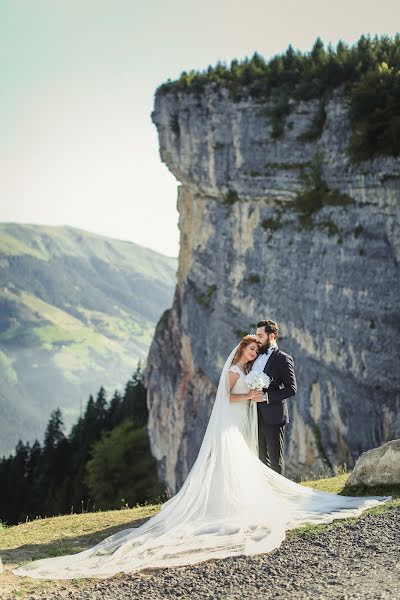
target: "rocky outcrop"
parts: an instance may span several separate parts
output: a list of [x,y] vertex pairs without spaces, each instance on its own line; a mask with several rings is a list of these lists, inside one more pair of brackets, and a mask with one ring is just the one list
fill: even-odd
[[[253,331],[258,318],[274,318],[281,326],[280,347],[294,356],[299,388],[297,397],[290,400],[291,425],[287,428],[287,473],[294,477],[306,476],[343,463],[352,466],[361,452],[400,435],[399,326],[399,237],[400,159],[387,157],[352,165],[347,152],[349,121],[347,101],[338,91],[325,106],[326,118],[319,135],[315,136],[315,123],[321,107],[319,101],[292,103],[281,138],[273,138],[273,126],[264,102],[250,98],[234,102],[226,89],[210,84],[202,94],[158,92],[152,118],[158,129],[161,157],[180,183],[178,193],[179,225],[181,238],[177,286],[173,306],[160,320],[149,354],[147,376],[151,446],[162,476],[172,491],[178,489],[196,457],[211,408],[221,366],[242,333]],[[312,172],[318,155],[320,162],[320,177],[330,191],[322,207],[298,202],[305,184],[301,174]]]
[[400,486],[400,440],[394,440],[388,442],[381,446],[364,452],[358,459],[346,485],[350,487],[357,486]]

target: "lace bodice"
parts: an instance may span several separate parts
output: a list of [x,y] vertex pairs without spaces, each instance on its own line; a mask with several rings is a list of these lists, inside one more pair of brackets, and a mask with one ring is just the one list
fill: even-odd
[[[235,424],[243,434],[248,427],[250,403],[250,400],[242,400],[238,401],[230,401],[230,416],[233,424]],[[238,373],[239,377],[235,383],[231,390],[231,394],[247,394],[250,388],[245,381],[245,373],[236,365],[231,365],[229,372]]]
[[230,372],[238,373],[239,377],[235,383],[235,384],[232,389],[231,392],[235,394],[241,394],[248,393],[250,389],[248,385],[245,381],[245,373],[236,365],[232,365],[229,369]]

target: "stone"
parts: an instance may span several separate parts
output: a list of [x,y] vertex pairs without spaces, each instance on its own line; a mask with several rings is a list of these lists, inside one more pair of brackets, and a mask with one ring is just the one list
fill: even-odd
[[347,482],[347,486],[351,487],[360,485],[365,486],[378,486],[382,485],[389,486],[400,486],[400,439],[390,441],[379,447],[366,451],[359,457],[351,474]]
[[[258,319],[272,318],[280,323],[279,347],[293,356],[298,380],[298,396],[289,400],[290,423],[286,429],[286,475],[296,478],[309,478],[345,463],[350,469],[361,452],[400,436],[399,308],[400,286],[400,157],[381,157],[353,164],[347,151],[350,134],[348,99],[338,89],[326,104],[326,119],[320,138],[306,143],[298,139],[312,126],[320,101],[293,102],[281,138],[274,138],[265,100],[248,97],[235,102],[224,88],[212,83],[199,93],[157,91],[152,119],[158,130],[161,158],[180,183],[178,190],[180,247],[177,283],[173,306],[160,318],[147,359],[147,376],[150,443],[161,477],[173,493],[180,487],[197,456],[212,406],[222,364],[243,333],[252,332]],[[315,212],[310,223],[301,223],[295,206],[296,194],[305,188],[301,175],[319,152],[322,158],[322,173],[328,187],[352,198],[347,206],[327,205]]]

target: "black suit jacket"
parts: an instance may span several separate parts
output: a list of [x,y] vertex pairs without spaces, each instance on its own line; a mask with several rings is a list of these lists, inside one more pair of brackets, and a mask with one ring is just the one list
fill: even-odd
[[261,402],[257,403],[258,415],[266,424],[270,424],[283,425],[289,422],[289,414],[286,399],[296,395],[297,387],[293,359],[290,355],[280,351],[278,347],[275,347],[265,366],[264,371],[267,375],[273,379],[267,391],[269,403]]

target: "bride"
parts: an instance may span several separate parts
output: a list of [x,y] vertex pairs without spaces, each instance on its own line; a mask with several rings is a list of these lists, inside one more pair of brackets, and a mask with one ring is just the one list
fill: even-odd
[[262,393],[250,390],[244,378],[258,353],[257,338],[247,334],[233,350],[226,361],[221,374],[213,408],[197,459],[179,492],[162,506],[160,511],[140,527],[125,529],[105,539],[93,547],[77,554],[37,560],[15,569],[14,574],[33,578],[60,579],[95,577],[105,578],[121,572],[130,573],[144,569],[194,564],[205,560],[237,555],[250,555],[268,552],[280,546],[285,537],[286,531],[306,523],[328,523],[335,519],[357,515],[388,498],[346,497],[320,492],[292,482],[264,465],[258,458],[257,437],[257,402],[262,401]]

